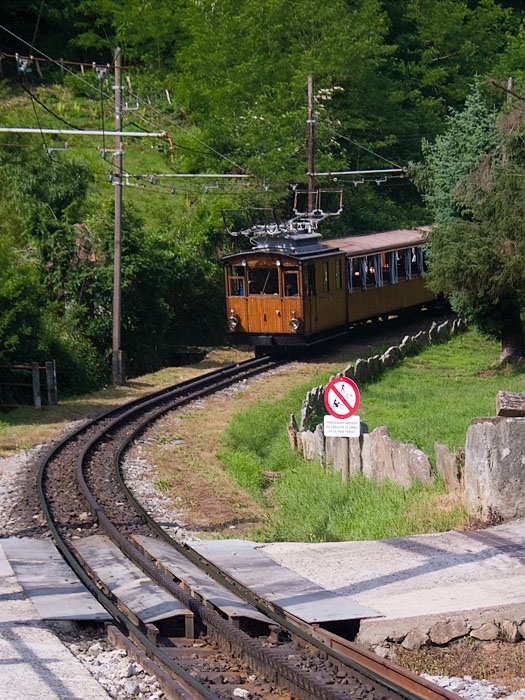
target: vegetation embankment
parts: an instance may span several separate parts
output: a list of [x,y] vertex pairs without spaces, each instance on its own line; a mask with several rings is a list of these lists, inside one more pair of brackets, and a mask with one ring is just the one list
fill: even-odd
[[[285,428],[290,413],[298,414],[304,396],[313,385],[323,384],[349,361],[379,349],[369,345],[356,349],[348,345],[340,356],[292,365],[229,396],[210,397],[204,405],[164,418],[142,449],[142,457],[157,467],[158,488],[176,502],[184,522],[213,536],[247,536],[255,539],[313,541],[380,538],[469,526],[462,506],[447,496],[441,481],[429,490],[416,485],[406,491],[387,482],[380,486],[361,477],[342,485],[340,477],[324,471],[317,462],[305,462],[300,454],[291,450]],[[393,439],[414,443],[432,457],[434,440],[442,442],[454,450],[464,445],[466,431],[472,417],[494,414],[497,391],[525,391],[525,370],[524,366],[497,366],[498,345],[471,330],[443,345],[431,347],[416,357],[409,358],[375,382],[361,387],[362,399],[359,413],[371,429],[386,424]],[[28,407],[5,413],[0,420],[0,456],[9,456],[15,452],[52,439],[74,420],[84,418],[141,392],[148,392],[235,359],[230,352],[213,351],[204,361],[193,366],[172,368],[131,381],[127,386],[62,401],[58,405],[37,411]]]
[[[326,541],[384,538],[469,526],[462,505],[447,496],[443,483],[438,479],[432,488],[424,488],[416,483],[408,491],[387,481],[379,485],[359,475],[343,484],[339,475],[331,473],[316,462],[305,462],[300,454],[291,450],[283,423],[288,414],[298,412],[306,391],[313,385],[327,383],[329,374],[313,377],[309,385],[301,384],[277,401],[258,401],[250,408],[236,415],[225,432],[220,457],[234,480],[269,510],[267,523],[257,532],[258,537],[267,540]],[[452,449],[463,447],[467,429],[473,416],[494,415],[496,394],[500,390],[525,391],[525,367],[521,365],[502,367],[497,365],[499,346],[471,330],[443,345],[431,347],[416,357],[406,359],[402,365],[385,374],[375,382],[362,387],[360,414],[371,430],[380,425],[388,425],[392,439],[414,443],[432,457],[434,441],[444,442]]]

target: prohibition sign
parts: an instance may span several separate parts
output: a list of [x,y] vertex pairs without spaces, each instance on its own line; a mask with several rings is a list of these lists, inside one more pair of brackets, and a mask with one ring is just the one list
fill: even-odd
[[350,417],[355,414],[359,407],[360,397],[359,389],[353,380],[345,377],[337,377],[329,382],[325,389],[324,396],[324,403],[327,410],[332,416],[341,419],[345,419]]

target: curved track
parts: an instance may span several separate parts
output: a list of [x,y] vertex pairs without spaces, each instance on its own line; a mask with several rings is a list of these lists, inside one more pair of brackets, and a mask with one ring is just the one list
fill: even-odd
[[[134,401],[107,413],[90,422],[51,449],[42,461],[38,482],[39,498],[57,547],[77,574],[114,618],[116,626],[112,633],[114,639],[127,646],[149,672],[157,676],[168,697],[211,699],[231,696],[228,678],[236,664],[231,655],[249,667],[252,680],[263,676],[271,681],[270,685],[253,681],[250,697],[291,697],[318,700],[337,698],[422,698],[426,700],[453,699],[457,696],[332,634],[291,623],[273,610],[271,606],[230,580],[221,572],[199,558],[188,546],[172,539],[146,513],[123,482],[119,466],[123,451],[144,429],[160,416],[189,402],[277,366],[270,359],[262,358],[219,370]],[[73,545],[77,539],[101,533],[111,539],[127,557],[193,614],[207,646],[189,664],[179,661],[185,654],[172,652],[181,642],[172,638],[162,645],[152,631],[133,611],[124,610],[105,584],[85,568]],[[273,621],[263,636],[259,625],[252,630],[235,626],[160,570],[150,558],[141,553],[133,540],[135,535],[146,535],[164,539],[180,553]],[[220,668],[221,690],[210,680],[209,657],[205,663],[204,656],[213,657],[213,669]]]

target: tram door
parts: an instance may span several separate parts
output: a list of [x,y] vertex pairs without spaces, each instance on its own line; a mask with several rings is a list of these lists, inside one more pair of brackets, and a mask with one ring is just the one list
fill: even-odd
[[283,332],[283,323],[282,304],[279,286],[278,266],[274,265],[259,265],[255,267],[250,267],[248,271],[249,318],[248,323],[248,331],[254,333],[266,333],[271,334]]

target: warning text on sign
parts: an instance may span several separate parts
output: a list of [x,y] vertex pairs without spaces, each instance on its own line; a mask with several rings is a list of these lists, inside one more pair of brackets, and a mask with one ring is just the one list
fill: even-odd
[[324,435],[328,437],[359,437],[360,433],[361,423],[359,416],[355,415],[348,418],[344,419],[327,416],[324,417]]

